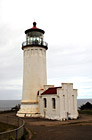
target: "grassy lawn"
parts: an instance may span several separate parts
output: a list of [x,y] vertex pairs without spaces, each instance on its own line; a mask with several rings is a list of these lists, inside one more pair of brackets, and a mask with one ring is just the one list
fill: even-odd
[[12,125],[0,122],[0,132],[3,132],[15,129],[16,128],[18,127]]
[[87,114],[92,115],[92,110],[79,110],[79,114]]

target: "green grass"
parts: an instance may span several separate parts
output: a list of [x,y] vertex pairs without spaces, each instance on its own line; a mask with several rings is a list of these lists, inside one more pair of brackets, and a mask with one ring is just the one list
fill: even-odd
[[0,132],[3,132],[11,130],[18,128],[17,127],[12,125],[0,122]]
[[79,114],[87,114],[92,115],[92,110],[79,110],[79,112],[78,110]]
[[15,111],[10,110],[6,110],[4,111],[0,111],[0,115],[1,114],[9,113],[18,112],[14,110]]

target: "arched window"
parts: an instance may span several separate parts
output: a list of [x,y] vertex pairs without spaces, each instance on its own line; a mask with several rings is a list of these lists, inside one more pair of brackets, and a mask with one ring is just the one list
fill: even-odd
[[47,108],[47,99],[45,98],[43,99],[44,103],[44,108]]
[[55,98],[52,98],[52,108],[55,109],[56,109],[56,102]]

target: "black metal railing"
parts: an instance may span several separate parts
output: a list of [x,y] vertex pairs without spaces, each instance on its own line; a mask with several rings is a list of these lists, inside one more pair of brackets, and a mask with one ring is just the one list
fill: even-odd
[[42,42],[37,40],[33,41],[26,41],[22,43],[22,47],[28,46],[29,45],[34,46],[35,45],[42,46],[47,49],[48,47],[48,43],[47,43],[43,41]]
[[0,118],[0,122],[2,122],[6,124],[6,125],[9,124],[16,126],[18,128],[11,130],[9,130],[5,132],[0,132],[0,140],[7,140],[12,137],[17,140],[21,139],[21,138],[24,134],[24,124],[25,124],[23,120],[21,118],[15,117],[11,116],[13,117],[9,116],[5,116],[1,115]]

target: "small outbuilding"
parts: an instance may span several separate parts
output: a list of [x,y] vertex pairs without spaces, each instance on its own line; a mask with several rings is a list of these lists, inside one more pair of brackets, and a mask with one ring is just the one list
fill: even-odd
[[55,87],[52,85],[45,85],[44,88],[39,91],[38,100],[40,116],[46,118],[56,120],[54,119],[59,120],[64,120],[73,119],[77,119],[78,115],[77,108],[77,89],[73,89],[73,83],[62,83],[62,86],[60,87]]

